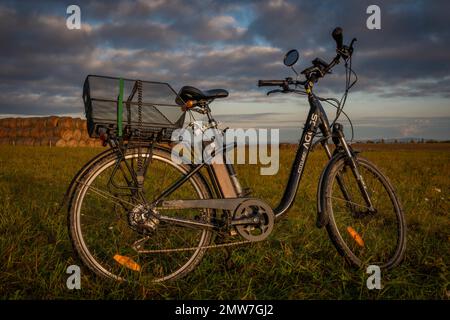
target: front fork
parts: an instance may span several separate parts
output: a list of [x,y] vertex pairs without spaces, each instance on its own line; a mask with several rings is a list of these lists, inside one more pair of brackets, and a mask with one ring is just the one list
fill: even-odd
[[[374,212],[375,210],[369,194],[367,186],[363,178],[358,169],[354,154],[348,145],[345,139],[343,131],[343,125],[339,123],[335,123],[332,129],[333,137],[333,141],[336,147],[337,148],[341,147],[344,151],[349,164],[353,174],[357,181],[359,189],[362,194],[363,198],[366,203],[366,205],[370,212]],[[340,175],[338,173],[337,181],[341,189],[346,200],[351,202],[351,198],[344,184]]]

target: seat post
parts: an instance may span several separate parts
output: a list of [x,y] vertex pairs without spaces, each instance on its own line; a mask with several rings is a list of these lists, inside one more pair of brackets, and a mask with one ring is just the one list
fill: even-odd
[[206,114],[208,118],[209,124],[213,126],[215,127],[213,128],[217,128],[217,123],[213,117],[212,118],[211,109],[209,107],[208,103],[205,107]]

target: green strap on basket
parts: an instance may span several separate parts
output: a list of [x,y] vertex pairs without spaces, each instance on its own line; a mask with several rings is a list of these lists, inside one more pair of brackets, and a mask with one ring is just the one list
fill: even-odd
[[117,133],[118,137],[122,137],[123,133],[123,97],[124,85],[124,81],[121,77],[119,80],[119,93],[117,109],[117,121],[118,131]]

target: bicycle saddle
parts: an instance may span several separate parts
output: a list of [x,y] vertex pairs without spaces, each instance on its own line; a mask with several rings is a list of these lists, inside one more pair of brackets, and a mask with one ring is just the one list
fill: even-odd
[[212,100],[218,98],[224,98],[228,96],[228,91],[224,89],[214,89],[203,91],[194,87],[190,86],[183,86],[180,90],[177,97],[176,102],[179,104],[183,104],[180,98],[185,102],[189,100]]

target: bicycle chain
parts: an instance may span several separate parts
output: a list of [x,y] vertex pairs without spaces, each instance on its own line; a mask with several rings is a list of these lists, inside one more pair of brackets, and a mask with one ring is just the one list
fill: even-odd
[[143,240],[142,239],[135,242],[132,246],[133,249],[138,253],[146,254],[165,253],[175,252],[194,251],[200,249],[212,249],[226,247],[241,245],[246,244],[260,242],[264,240],[252,241],[247,240],[243,241],[239,241],[228,243],[219,244],[197,247],[178,248],[170,249],[163,249],[145,250],[141,250],[139,249],[140,245],[136,246],[136,242],[140,242],[141,241],[143,242],[150,238],[149,236],[147,239]]

